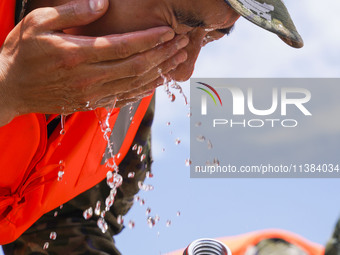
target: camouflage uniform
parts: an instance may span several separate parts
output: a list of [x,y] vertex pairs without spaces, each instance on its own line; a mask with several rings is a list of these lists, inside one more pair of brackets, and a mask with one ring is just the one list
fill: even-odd
[[[101,201],[103,211],[106,197],[110,194],[110,188],[106,185],[106,179],[91,189],[81,194],[64,205],[62,209],[58,208],[43,216],[16,241],[3,247],[5,255],[12,255],[23,254],[27,255],[50,254],[66,254],[70,255],[75,254],[91,254],[102,255],[109,254],[114,255],[120,253],[115,246],[112,236],[119,233],[123,229],[123,225],[117,224],[117,216],[126,214],[133,204],[134,200],[134,196],[139,190],[138,185],[138,181],[143,181],[146,176],[146,172],[150,171],[150,167],[152,162],[150,149],[151,133],[151,125],[153,120],[154,110],[154,98],[153,98],[136,135],[133,144],[143,145],[143,153],[147,156],[142,163],[139,156],[136,151],[130,150],[122,162],[119,167],[119,172],[124,178],[123,184],[118,188],[114,203],[109,212],[106,212],[105,219],[109,226],[108,230],[104,235],[97,225],[98,216],[94,215],[88,220],[83,219],[83,211],[91,206],[94,208],[97,201]],[[49,236],[52,231],[57,233],[57,240],[50,240]],[[128,172],[135,172],[134,178],[127,178]],[[45,250],[43,248],[45,242],[49,242],[49,248]],[[54,217],[56,211],[58,215]]]
[[325,254],[328,255],[336,255],[340,254],[340,221],[339,219],[336,225],[332,236],[328,242],[325,249]]
[[245,254],[246,255],[299,255],[307,255],[307,253],[297,246],[288,242],[285,240],[278,238],[272,238],[270,239],[266,239],[262,240],[257,244],[255,246],[249,247]]

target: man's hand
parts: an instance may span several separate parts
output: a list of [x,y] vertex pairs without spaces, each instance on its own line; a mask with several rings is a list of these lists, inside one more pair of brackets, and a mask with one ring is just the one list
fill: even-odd
[[0,126],[7,124],[16,116],[28,113],[53,113],[68,114],[77,111],[93,109],[110,105],[116,97],[123,102],[133,101],[133,97],[144,95],[161,83],[159,68],[165,74],[187,59],[186,51],[180,50],[188,44],[188,38],[184,36],[176,36],[170,27],[160,27],[126,34],[97,37],[80,36],[64,34],[65,29],[89,24],[103,15],[109,6],[107,0],[75,0],[64,5],[37,9],[28,14],[9,34],[0,52]]

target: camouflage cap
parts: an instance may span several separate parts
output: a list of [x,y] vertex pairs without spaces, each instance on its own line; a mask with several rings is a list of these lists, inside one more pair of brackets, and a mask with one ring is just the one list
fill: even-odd
[[301,37],[297,31],[295,26],[282,0],[225,0],[234,10],[247,19],[252,22],[261,27],[278,35],[284,42],[293,47],[298,48],[303,47],[303,41]]

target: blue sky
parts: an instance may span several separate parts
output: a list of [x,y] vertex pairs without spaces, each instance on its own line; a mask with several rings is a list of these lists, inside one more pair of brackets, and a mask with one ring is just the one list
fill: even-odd
[[[153,168],[154,178],[145,181],[154,186],[154,191],[140,191],[139,195],[147,201],[143,207],[136,203],[125,219],[125,223],[132,219],[136,225],[134,229],[127,228],[115,238],[118,248],[125,254],[162,254],[185,247],[195,239],[203,237],[219,237],[239,234],[259,229],[272,228],[280,228],[292,231],[320,244],[324,244],[329,237],[340,212],[340,179],[189,179],[189,168],[185,166],[185,159],[190,157],[189,120],[187,113],[190,111],[179,94],[172,104],[167,98],[162,87],[157,90],[156,114],[153,129],[153,153],[154,159]],[[319,1],[315,0],[286,0],[285,2],[305,43],[305,48],[298,50],[288,47],[276,36],[259,28],[242,18],[238,21],[232,34],[203,48],[196,65],[194,77],[339,77],[340,73],[340,33],[338,28],[340,17],[337,12],[340,8],[340,2],[332,0]],[[147,225],[145,212],[147,207],[151,207],[151,215],[159,214],[160,222],[151,230]],[[182,84],[186,95],[189,95],[188,82]],[[180,137],[181,143],[176,146],[175,139]],[[171,220],[171,225],[166,227],[166,220]],[[165,125],[169,120],[170,126]],[[181,215],[177,216],[179,210]]]

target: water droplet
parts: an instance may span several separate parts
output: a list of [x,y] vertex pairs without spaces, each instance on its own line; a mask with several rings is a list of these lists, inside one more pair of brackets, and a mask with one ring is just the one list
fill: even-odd
[[109,141],[107,140],[109,140],[108,137],[105,136],[108,135],[111,131],[110,127],[106,127],[104,131],[104,136],[105,140]]
[[58,208],[62,209],[63,207],[63,205],[59,205],[61,206]]
[[213,147],[213,146],[210,140],[208,138],[207,140],[207,145],[208,149],[212,149]]
[[55,232],[51,232],[50,235],[50,239],[52,240],[56,240],[57,236],[57,233]]
[[128,178],[134,178],[135,176],[135,172],[129,172],[128,174]]
[[207,139],[202,135],[198,135],[196,138],[197,141],[199,142],[203,142]]
[[103,218],[99,218],[97,222],[97,226],[101,229],[102,233],[106,233],[106,232],[108,229],[108,225],[104,219]]
[[64,170],[63,172],[65,165],[65,164],[63,160],[60,160],[59,163],[59,169],[60,171],[58,173],[58,179],[56,180],[61,181],[62,179],[64,174]]
[[136,195],[134,197],[134,201],[136,202],[140,201],[140,196]]
[[116,157],[118,158],[116,159],[119,159],[121,155],[121,153],[118,153]]
[[174,83],[170,86],[173,88],[180,91],[178,92],[183,96],[185,104],[186,105],[188,105],[188,101],[186,96],[183,92],[183,90],[181,86],[175,81],[172,82]]
[[150,228],[154,227],[155,226],[155,222],[154,217],[153,219],[150,215],[147,219],[147,223]]
[[154,218],[155,220],[155,222],[159,222],[160,220],[160,216],[156,214]]
[[108,171],[107,174],[107,184],[111,189],[119,187],[122,183],[123,182],[123,178],[120,174],[116,173],[111,172],[113,171]]
[[86,104],[85,108],[86,107],[87,109],[90,105],[90,101],[87,101]]
[[137,155],[140,155],[142,153],[143,147],[140,145],[138,146]]
[[197,122],[195,125],[196,127],[200,127],[202,123],[201,122]]
[[54,213],[54,217],[57,217],[58,213],[58,211],[55,211]]
[[61,128],[60,133],[61,135],[65,135],[66,131],[65,130],[65,126],[66,116],[64,115],[60,115],[61,119]]
[[61,181],[62,180],[64,173],[64,171],[59,171],[58,174],[58,179],[56,180]]
[[[100,215],[101,218],[105,218],[106,211],[102,211]],[[107,209],[107,211],[108,211],[108,210]]]
[[43,250],[47,250],[49,247],[49,242],[45,242],[43,246]]
[[147,185],[147,187],[146,191],[150,191],[154,190],[154,187],[151,185]]
[[188,166],[190,166],[192,162],[191,161],[190,159],[186,159],[185,161],[185,165]]
[[110,195],[114,197],[114,195],[115,197],[117,193],[117,189],[116,188],[112,188],[110,191]]
[[188,119],[189,118],[193,115],[192,114],[190,111],[187,115]]
[[[115,158],[114,156],[109,157],[111,158],[106,159],[105,164],[106,162],[106,167],[112,170],[113,171],[118,171],[118,166],[116,165]],[[110,150],[110,155],[112,152],[110,148]]]
[[129,119],[131,122],[133,118],[133,117],[132,115]]
[[166,227],[170,227],[172,222],[170,221],[172,220],[167,220],[166,223]]
[[143,199],[140,200],[140,204],[142,207],[145,203],[145,200]]
[[142,154],[140,160],[141,162],[145,160],[146,156],[145,154]]
[[151,212],[151,208],[148,207],[146,210],[146,215],[149,215]]
[[149,178],[153,178],[153,173],[152,173],[149,171],[146,172],[146,177]]
[[166,125],[169,126],[170,126],[170,122],[166,122]]
[[142,181],[138,181],[138,186],[140,190],[143,190],[145,185],[144,184]]
[[181,212],[179,211],[177,211],[176,215],[179,216],[181,215]]
[[115,188],[116,188],[122,185],[123,181],[123,177],[119,174],[117,174],[119,173],[115,174],[114,178],[114,182]]
[[131,114],[134,108],[132,104],[129,108],[129,114]]
[[117,219],[117,223],[120,225],[122,225],[124,221],[124,219],[122,215],[118,215]]
[[96,110],[95,112],[100,126],[101,130],[103,134],[104,139],[107,141],[109,140],[109,133],[111,132],[110,125],[110,120],[111,114],[114,108],[114,106],[110,109],[106,109],[106,115],[105,117],[101,115],[101,112]]
[[99,216],[101,211],[101,203],[102,202],[98,201],[97,200],[95,210],[95,214]]
[[216,158],[214,158],[213,161],[213,165],[219,166],[220,164],[219,160]]
[[203,39],[201,43],[201,47],[203,47],[208,43],[208,39],[206,37],[204,38]]
[[169,96],[171,102],[173,102],[177,99],[176,98],[175,94],[171,93]]
[[135,144],[132,148],[132,150],[137,150],[137,144]]
[[109,208],[113,205],[114,201],[114,196],[109,195],[106,199],[105,202],[106,207]]
[[[106,108],[106,117],[103,118],[103,117],[100,111],[95,110],[99,124],[103,133],[104,140],[107,141],[107,146],[109,157],[105,162],[107,167],[115,172],[118,172],[118,167],[116,163],[115,159],[120,157],[120,154],[116,155],[114,155],[113,145],[111,141],[110,142],[111,131],[112,131],[110,127],[110,118],[112,114],[116,104],[117,99],[115,96],[112,106]],[[107,183],[108,185],[111,189],[118,186],[115,184],[120,182],[119,176],[116,178],[115,174],[109,173],[107,175]]]
[[131,220],[130,220],[128,224],[128,226],[131,230],[132,229],[135,227],[135,222]]
[[207,31],[205,32],[210,32],[215,30],[211,28],[207,28],[203,30]]
[[177,145],[181,143],[181,140],[178,138],[176,138],[175,143]]
[[108,171],[106,177],[107,181],[107,185],[111,188],[114,188],[114,178],[113,173],[112,171]]
[[83,214],[84,219],[86,220],[90,219],[93,215],[93,211],[92,207],[90,207],[84,211]]

